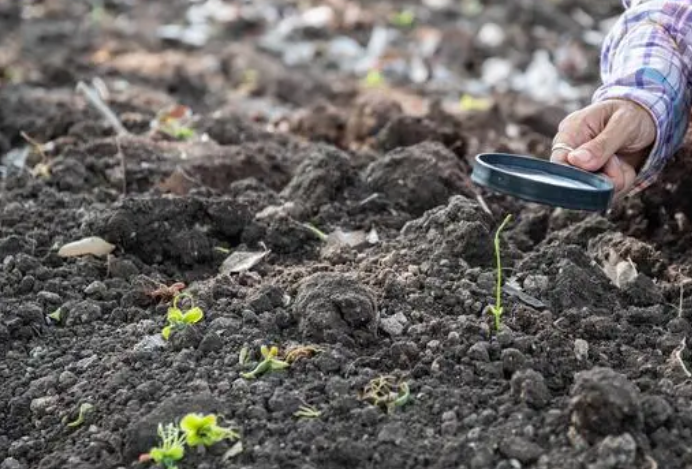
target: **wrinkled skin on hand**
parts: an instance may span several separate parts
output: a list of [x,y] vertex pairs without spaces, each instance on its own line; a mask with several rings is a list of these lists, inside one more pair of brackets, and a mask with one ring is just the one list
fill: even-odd
[[656,135],[656,124],[649,111],[633,101],[612,99],[590,105],[569,115],[561,122],[552,145],[560,143],[572,147],[573,151],[555,148],[551,155],[551,161],[574,166],[592,172],[601,172],[614,183],[616,194],[623,195],[632,188],[637,173],[641,168],[655,141]]

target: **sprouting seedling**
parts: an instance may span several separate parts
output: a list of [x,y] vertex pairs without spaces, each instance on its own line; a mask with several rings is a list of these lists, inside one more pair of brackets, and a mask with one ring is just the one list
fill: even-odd
[[321,412],[313,406],[305,405],[301,405],[297,411],[293,415],[298,418],[318,418],[321,414]]
[[326,241],[330,238],[329,237],[328,235],[317,228],[312,224],[308,223],[302,223],[301,225],[307,229],[322,241]]
[[51,313],[50,312],[47,316],[53,320],[57,324],[61,324],[63,319],[63,310],[61,306]]
[[497,266],[496,299],[495,305],[490,305],[489,308],[490,313],[494,316],[494,321],[495,329],[499,331],[502,315],[503,315],[502,298],[501,294],[502,290],[502,269],[500,251],[500,234],[504,227],[511,220],[512,215],[510,213],[504,220],[496,232],[494,240],[494,246]]
[[263,345],[261,348],[261,353],[263,360],[251,372],[241,373],[242,378],[252,379],[266,372],[276,370],[285,369],[291,365],[285,361],[283,361],[278,359],[278,349],[275,345],[270,348]]
[[77,427],[83,424],[86,420],[87,415],[94,410],[94,406],[89,403],[84,403],[80,405],[77,419],[73,421],[66,424],[69,427]]
[[147,454],[140,456],[140,461],[152,460],[159,464],[163,465],[167,469],[177,469],[177,461],[180,461],[184,456],[185,448],[184,450],[185,435],[181,434],[177,425],[170,423],[165,426],[158,424],[158,434],[161,441],[160,446],[154,447]]
[[287,363],[291,364],[301,358],[308,358],[318,353],[322,352],[322,350],[314,346],[307,345],[299,345],[289,349],[285,354],[284,359]]
[[410,10],[404,10],[394,14],[390,18],[390,22],[395,26],[403,28],[407,28],[412,26],[415,20],[415,14]]
[[387,413],[391,413],[398,407],[405,405],[410,399],[410,390],[408,384],[403,381],[397,384],[394,378],[390,376],[380,376],[370,381],[366,386],[362,394],[362,399],[370,401],[374,406],[386,408]]
[[370,88],[374,88],[383,86],[386,83],[383,74],[379,70],[375,69],[371,69],[364,78],[363,81],[364,86]]
[[184,293],[175,296],[172,306],[168,309],[167,317],[168,325],[163,328],[162,333],[162,337],[167,340],[172,332],[181,330],[188,326],[196,323],[203,319],[204,314],[201,308],[197,306],[194,306],[184,312],[178,307],[178,302],[183,296],[192,299],[191,295]]
[[231,429],[219,426],[217,423],[217,416],[213,414],[203,415],[195,413],[189,413],[183,417],[180,423],[181,428],[185,434],[187,444],[192,447],[203,445],[207,447],[211,446],[225,439],[235,440],[239,438],[239,434],[235,431]]
[[195,130],[189,125],[193,118],[191,109],[183,105],[176,105],[160,111],[152,122],[151,127],[155,130],[168,135],[178,140],[188,140],[196,136]]
[[247,363],[249,356],[249,351],[248,347],[244,346],[243,346],[240,351],[239,356],[239,363],[242,367],[243,366]]

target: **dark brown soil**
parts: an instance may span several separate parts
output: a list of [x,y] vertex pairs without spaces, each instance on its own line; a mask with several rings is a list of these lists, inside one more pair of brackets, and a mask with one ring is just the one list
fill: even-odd
[[[240,431],[244,451],[226,460],[227,442],[205,451],[188,450],[179,468],[234,468],[679,469],[692,467],[692,361],[685,346],[692,317],[688,280],[692,275],[692,154],[684,148],[655,187],[598,215],[537,206],[478,190],[469,179],[474,154],[489,149],[546,155],[554,128],[567,109],[542,105],[512,94],[496,94],[497,106],[463,114],[447,106],[449,90],[399,81],[373,91],[320,56],[306,65],[289,67],[258,38],[276,24],[250,13],[227,23],[201,48],[157,39],[156,27],[183,21],[189,1],[0,0],[0,423],[0,469],[144,468],[138,458],[156,443],[156,425],[174,422],[189,411],[214,412]],[[434,59],[462,78],[475,75],[487,57],[502,55],[526,66],[534,50],[580,40],[584,28],[573,18],[576,7],[599,21],[619,13],[620,1],[486,2],[481,18],[467,19],[462,1],[435,12],[419,5],[416,18],[445,37]],[[182,282],[206,315],[200,323],[161,340],[168,304],[147,295],[161,283]],[[366,44],[370,30],[406,2],[363,1],[357,22],[341,19],[327,29],[303,28],[299,38],[310,42],[344,34]],[[323,351],[251,381],[240,376],[259,361],[260,345],[277,345],[281,352],[297,344],[317,346]],[[360,398],[365,385],[382,374],[409,384],[411,400],[389,414]],[[150,120],[175,103],[191,107],[197,139],[181,141],[150,130]],[[494,232],[508,212],[515,216],[502,237],[505,312],[499,332],[493,329],[486,307],[495,301]],[[77,81],[103,80],[109,92],[106,101],[131,134],[120,138],[75,88]],[[57,253],[62,244],[97,235],[116,246],[108,257],[62,258]],[[506,27],[507,43],[499,50],[474,43],[475,26],[488,19]],[[230,252],[266,252],[265,256],[247,272],[223,274],[218,271]],[[573,82],[596,86],[598,48],[579,43],[592,65],[586,70],[564,69]],[[617,286],[604,271],[614,253],[637,270]],[[298,419],[292,415],[305,403],[322,411],[317,419]],[[69,427],[84,402],[94,406],[83,425]],[[416,26],[397,47],[408,51]],[[353,243],[338,242],[339,233],[360,237]],[[250,352],[246,365],[238,360],[244,346]],[[321,2],[341,11],[348,2]],[[45,145],[40,153],[26,137]],[[295,2],[274,2],[288,11]]]

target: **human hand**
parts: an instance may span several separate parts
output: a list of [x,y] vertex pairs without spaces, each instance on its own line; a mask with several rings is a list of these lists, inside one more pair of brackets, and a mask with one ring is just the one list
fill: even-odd
[[613,182],[616,193],[624,193],[630,190],[638,173],[656,138],[656,124],[648,111],[633,101],[616,99],[612,99],[590,105],[569,115],[560,123],[557,134],[554,139],[551,161],[571,165],[592,172],[602,172]]

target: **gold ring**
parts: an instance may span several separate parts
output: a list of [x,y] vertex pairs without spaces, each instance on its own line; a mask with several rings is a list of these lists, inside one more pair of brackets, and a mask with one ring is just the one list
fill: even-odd
[[571,147],[566,144],[562,143],[557,143],[551,148],[551,153],[553,153],[557,150],[563,150],[569,152],[575,151],[573,150],[575,149]]

